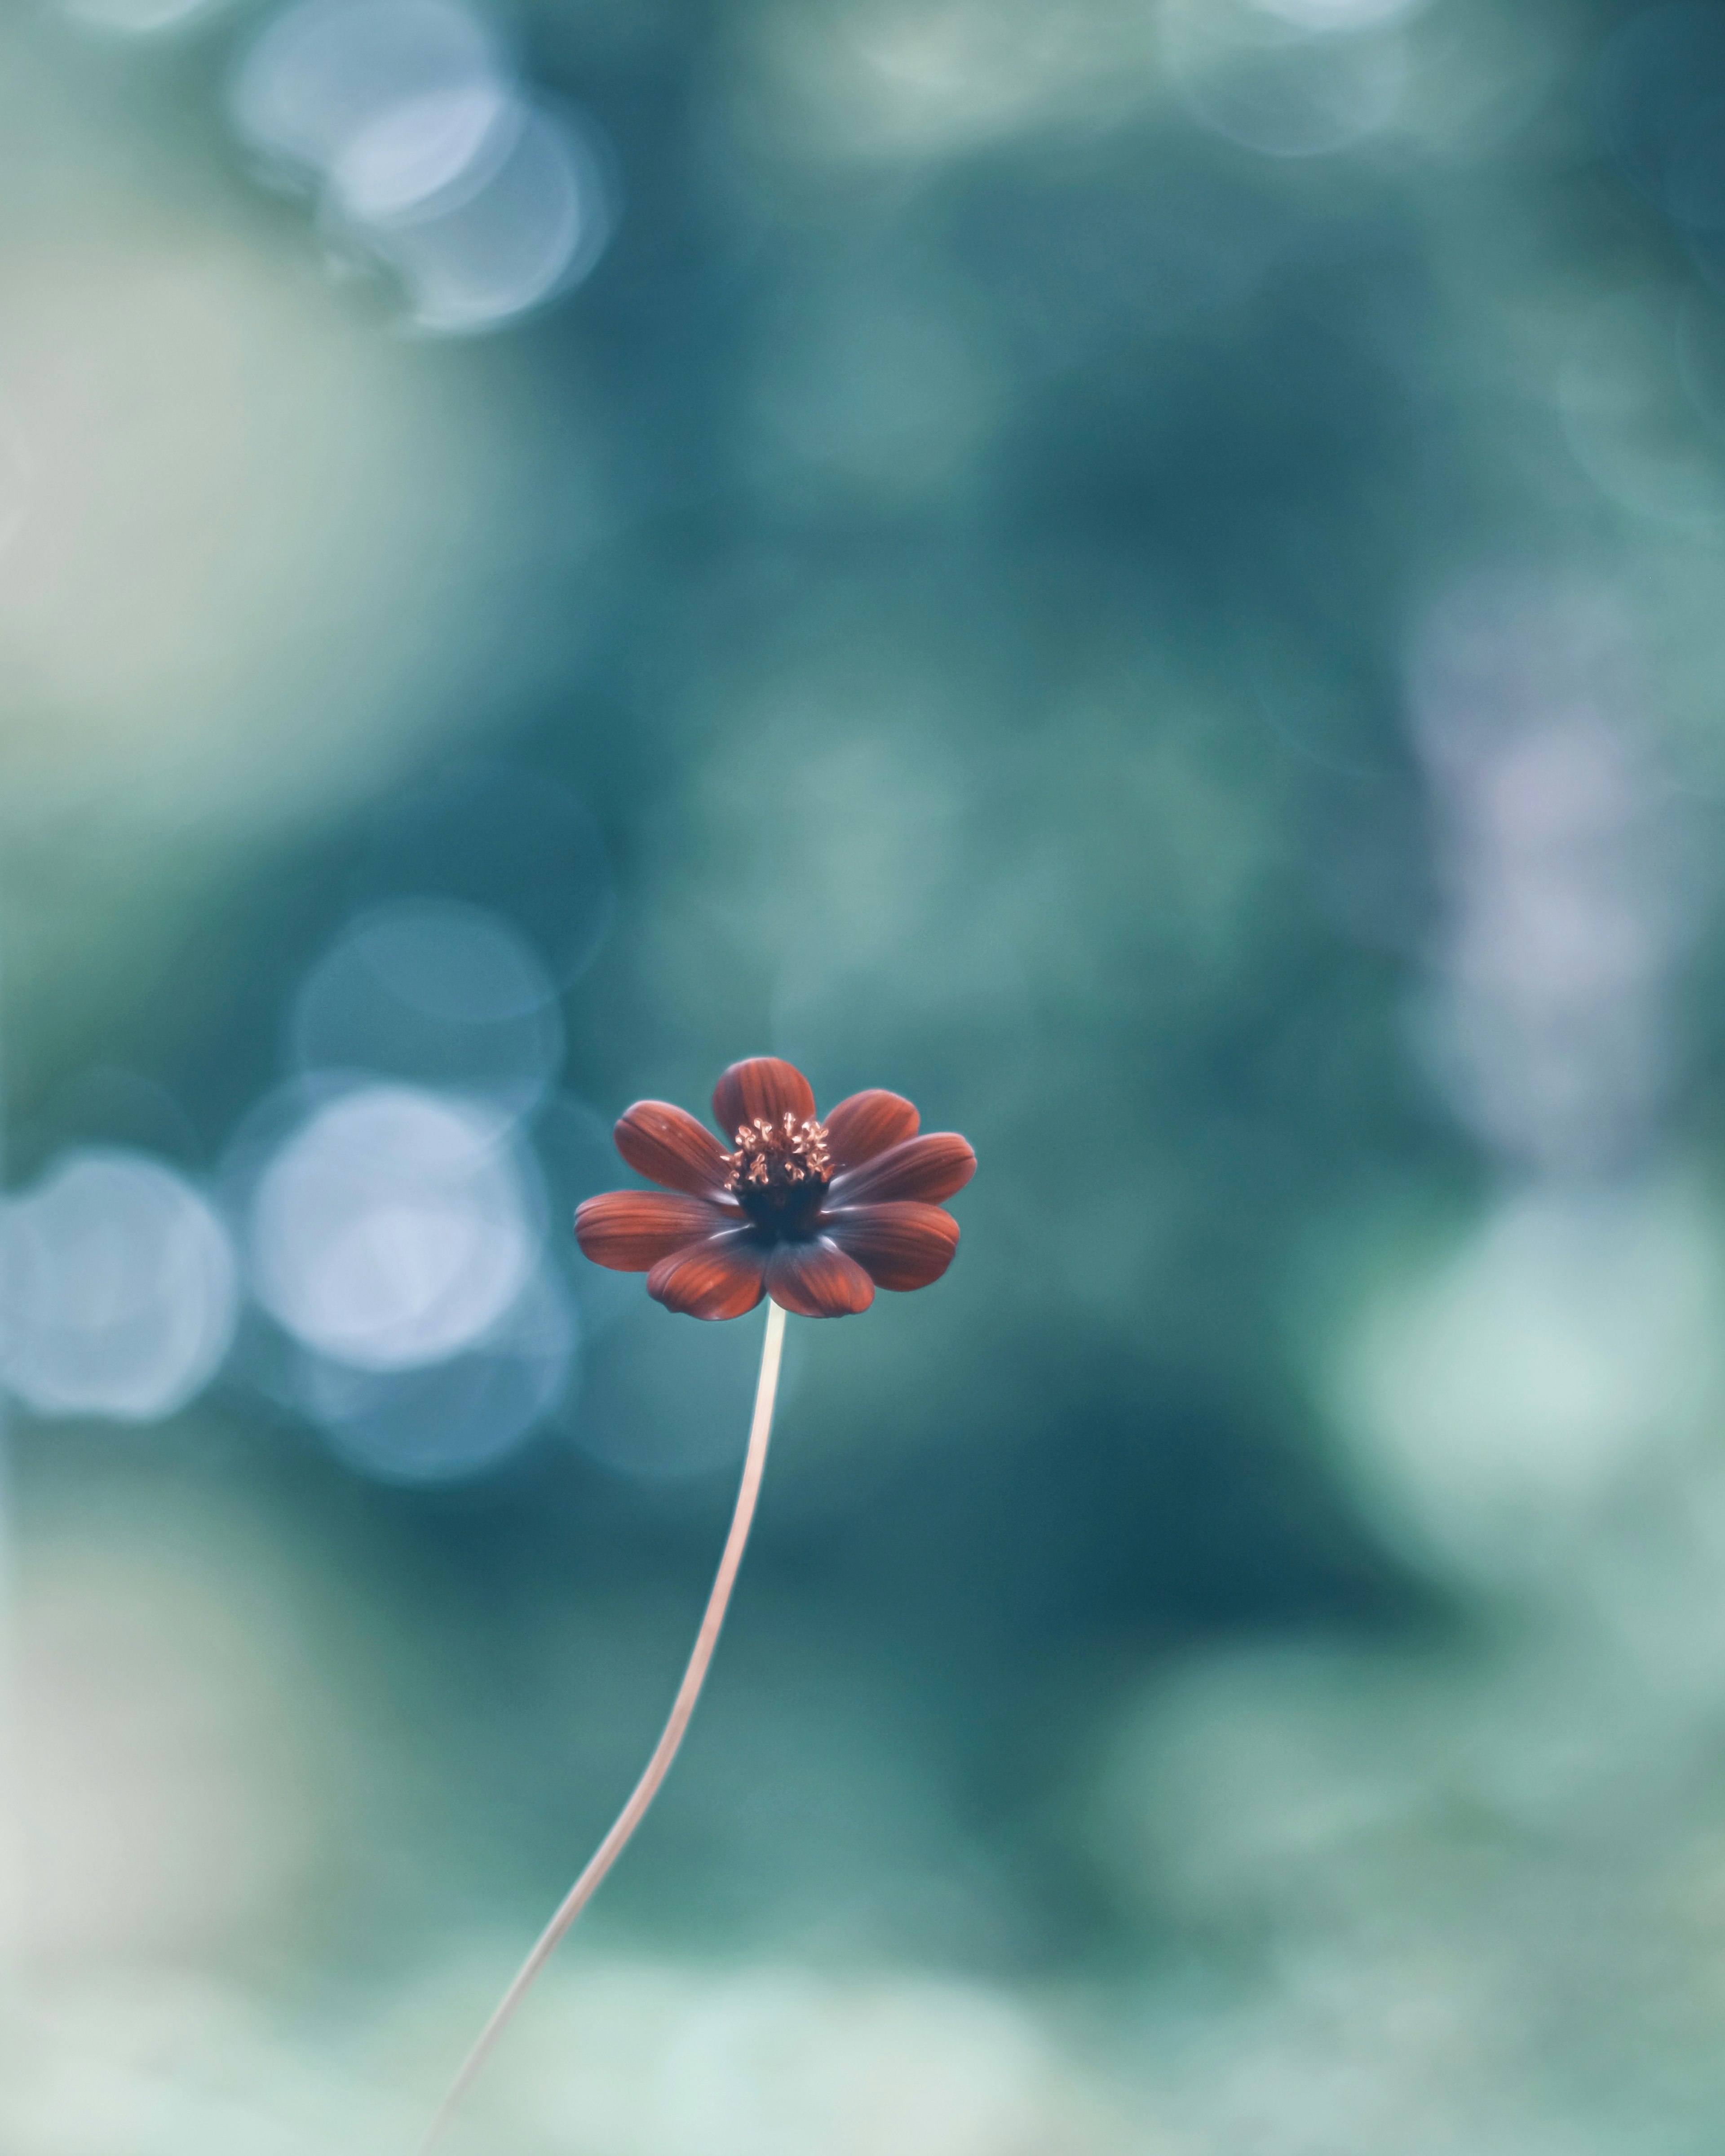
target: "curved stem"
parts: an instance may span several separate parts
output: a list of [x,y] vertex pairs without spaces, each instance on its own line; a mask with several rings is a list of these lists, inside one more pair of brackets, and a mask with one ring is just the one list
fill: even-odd
[[536,1977],[624,1849],[645,1813],[675,1756],[703,1685],[750,1531],[770,1435],[781,1358],[786,1312],[776,1303],[769,1303],[760,1371],[741,1486],[727,1539],[693,1651],[665,1728],[639,1781],[619,1817],[540,1937],[469,2054],[422,2145],[422,2156],[429,2156]]

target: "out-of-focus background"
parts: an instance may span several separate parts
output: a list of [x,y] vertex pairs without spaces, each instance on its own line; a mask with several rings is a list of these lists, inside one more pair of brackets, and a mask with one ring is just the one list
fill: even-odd
[[1702,2156],[1725,2109],[1725,6],[1533,0],[17,0],[0,20],[0,919],[6,1104],[0,2145],[8,2156],[276,2156],[410,2148],[476,2025],[639,1770],[685,1656],[732,1502],[761,1319],[700,1327],[576,1255],[573,1204],[620,1182],[609,1122],[644,1094],[703,1106],[723,1063],[770,1050],[803,1065],[823,1100],[886,1084],[978,1149],[951,1275],[851,1324],[795,1323],[761,1522],[706,1699],[661,1804],[512,2032],[452,2148],[534,2156]]

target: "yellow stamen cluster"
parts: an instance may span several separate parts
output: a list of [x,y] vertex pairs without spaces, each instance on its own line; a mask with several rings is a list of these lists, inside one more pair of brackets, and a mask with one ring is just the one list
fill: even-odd
[[788,1110],[776,1120],[762,1116],[740,1126],[735,1134],[735,1149],[728,1157],[727,1188],[745,1204],[751,1199],[776,1209],[824,1188],[831,1178],[831,1158],[826,1128],[814,1118],[799,1118]]

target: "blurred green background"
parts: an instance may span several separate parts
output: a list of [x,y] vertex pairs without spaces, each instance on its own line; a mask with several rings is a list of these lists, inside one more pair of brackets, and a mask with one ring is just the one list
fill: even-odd
[[1717,866],[1725,767],[1725,6],[1438,0],[20,0],[0,20],[0,897],[8,1198],[0,1210],[0,1375],[8,1396],[0,2146],[10,2156],[250,2156],[410,2148],[476,2027],[644,1760],[690,1644],[733,1496],[762,1318],[700,1327],[575,1254],[572,1204],[624,1182],[608,1124],[643,1095],[696,1108],[733,1057],[789,1055],[823,1101],[884,1084],[978,1147],[951,1274],[850,1325],[795,1322],[760,1522],[705,1703],[659,1807],[511,2034],[451,2148],[571,2156],[1703,2156],[1725,2117],[1725,951]]

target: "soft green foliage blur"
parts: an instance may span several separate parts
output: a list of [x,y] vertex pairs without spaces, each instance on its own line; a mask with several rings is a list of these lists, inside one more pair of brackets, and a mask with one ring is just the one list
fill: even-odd
[[[624,218],[593,277],[543,315],[466,342],[403,336],[388,285],[331,275],[306,207],[261,187],[223,121],[223,82],[260,4],[130,38],[41,0],[0,22],[0,924],[9,1188],[90,1137],[90,1071],[140,1073],[175,1105],[182,1163],[206,1175],[281,1070],[292,995],[351,906],[354,861],[403,790],[475,755],[556,778],[598,818],[616,882],[611,932],[565,998],[565,1091],[608,1119],[647,1095],[697,1109],[733,1057],[788,1055],[824,1101],[885,1084],[978,1151],[951,1275],[853,1323],[797,1323],[759,1526],[706,1698],[661,1803],[500,2055],[459,2148],[542,2156],[1700,2156],[1725,2106],[1725,1295],[1717,852],[1725,682],[1725,301],[1600,140],[1600,75],[1629,8],[1578,0],[1428,0],[1344,62],[1399,69],[1380,116],[1332,148],[1255,143],[1232,85],[1324,6],[1230,0],[531,0],[506,19],[537,80],[580,100],[614,148]],[[372,1483],[232,1385],[151,1428],[11,1417],[2,1758],[17,1825],[0,2144],[20,2156],[255,2156],[408,2147],[495,1994],[619,1804],[663,1717],[724,1532],[760,1328],[673,1320],[629,1281],[554,1421],[494,1472],[439,1489]],[[1538,648],[1491,678],[1532,759],[1456,809],[1418,685],[1457,593]],[[1648,1069],[1608,1141],[1547,1145],[1565,1108],[1505,1108],[1538,1038],[1563,1072]],[[1542,822],[1598,696],[1611,742]],[[1517,883],[1478,834],[1514,829]],[[1624,810],[1581,797],[1622,764]],[[1497,963],[1532,917],[1530,972]]]

